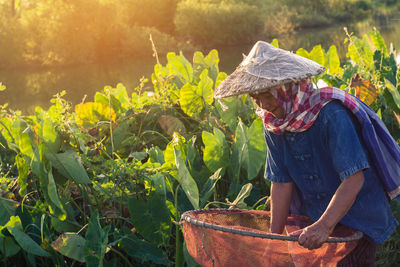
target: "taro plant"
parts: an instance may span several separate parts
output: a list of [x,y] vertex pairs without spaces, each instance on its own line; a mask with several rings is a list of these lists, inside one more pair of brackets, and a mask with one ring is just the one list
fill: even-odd
[[[98,266],[173,266],[197,266],[186,250],[179,223],[181,214],[187,210],[216,207],[233,208],[266,208],[259,203],[268,193],[268,186],[263,177],[263,168],[267,149],[264,141],[262,121],[256,117],[252,101],[245,95],[214,101],[213,92],[227,74],[219,72],[217,51],[213,50],[207,55],[196,52],[191,63],[183,54],[168,53],[166,66],[156,63],[149,87],[146,79],[141,79],[141,84],[130,92],[121,84],[106,87],[95,95],[93,102],[83,102],[73,107],[63,98],[64,92],[55,96],[48,111],[38,107],[33,115],[25,116],[16,111],[7,111],[4,105],[0,108],[0,254],[3,266],[66,266],[77,265]],[[328,70],[314,81],[321,79],[329,85],[336,86],[353,93],[368,103],[380,115],[395,137],[399,140],[398,119],[400,99],[398,79],[399,75],[393,49],[388,49],[377,31],[359,39],[352,35],[348,36],[348,63],[341,64],[334,45],[326,51],[319,45],[309,52],[300,48],[297,53],[323,64]],[[381,257],[399,246],[397,231],[380,252]],[[382,257],[379,263],[388,264]],[[278,41],[274,39],[273,44],[279,46]]]

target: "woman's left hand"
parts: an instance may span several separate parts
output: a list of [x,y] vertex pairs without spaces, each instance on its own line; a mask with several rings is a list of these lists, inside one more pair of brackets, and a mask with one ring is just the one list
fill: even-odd
[[332,231],[332,230],[323,224],[318,222],[315,222],[315,223],[305,228],[289,233],[290,236],[298,236],[299,238],[298,243],[302,246],[308,249],[315,249],[321,247],[323,243],[327,240]]

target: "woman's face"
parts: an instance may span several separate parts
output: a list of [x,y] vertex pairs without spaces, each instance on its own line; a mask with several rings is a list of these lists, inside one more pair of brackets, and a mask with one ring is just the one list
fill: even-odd
[[250,93],[250,95],[258,106],[263,109],[273,114],[277,118],[284,118],[284,111],[282,107],[278,105],[277,101],[273,95],[271,93],[267,92],[256,94],[258,93]]

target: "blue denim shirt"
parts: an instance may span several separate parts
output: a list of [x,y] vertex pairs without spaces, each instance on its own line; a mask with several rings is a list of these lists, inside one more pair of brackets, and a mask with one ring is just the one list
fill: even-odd
[[371,159],[360,136],[360,127],[351,113],[343,105],[336,101],[332,101],[321,110],[315,123],[307,131],[298,133],[286,132],[280,136],[265,130],[265,136],[268,149],[266,164],[265,177],[272,182],[283,183],[294,182],[302,200],[301,213],[310,217],[315,221],[319,219],[327,207],[332,197],[342,181],[358,171],[363,170],[365,181],[353,205],[340,222],[369,236],[375,243],[379,244],[385,241],[395,229],[398,223],[392,215],[387,197],[377,176],[375,167],[371,163]]

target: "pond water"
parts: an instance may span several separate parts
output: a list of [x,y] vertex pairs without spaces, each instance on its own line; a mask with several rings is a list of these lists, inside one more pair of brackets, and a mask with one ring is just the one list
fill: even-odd
[[[155,63],[155,59],[149,59],[133,60],[129,62],[124,62],[96,64],[64,68],[42,69],[0,70],[0,81],[8,88],[0,94],[0,104],[8,103],[10,108],[21,110],[25,114],[32,114],[36,105],[47,109],[50,105],[50,99],[57,93],[63,90],[67,92],[65,98],[74,105],[80,103],[86,94],[86,101],[93,100],[95,92],[101,90],[106,85],[114,86],[121,81],[130,93],[138,85],[141,77],[150,77]],[[288,36],[277,37],[282,48],[294,51],[301,47],[310,50],[314,46],[320,43],[326,51],[332,44],[336,45],[341,59],[345,58],[346,48],[343,42],[346,36],[343,27],[347,27],[349,32],[353,32],[357,36],[361,36],[376,27],[381,33],[387,44],[393,43],[394,47],[400,47],[400,13],[397,15],[376,17],[349,25],[336,25],[326,28],[309,29],[300,31]],[[232,72],[242,59],[244,54],[248,53],[253,44],[218,47],[220,58],[220,70],[228,73]],[[262,40],[271,41],[271,39],[260,36]],[[190,61],[192,55],[185,55]]]

